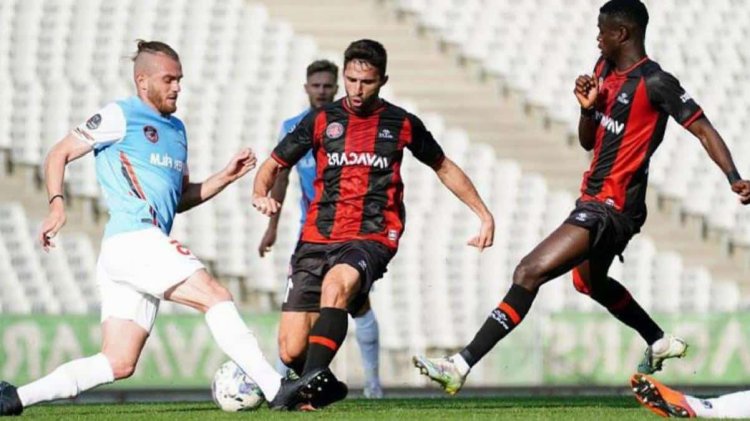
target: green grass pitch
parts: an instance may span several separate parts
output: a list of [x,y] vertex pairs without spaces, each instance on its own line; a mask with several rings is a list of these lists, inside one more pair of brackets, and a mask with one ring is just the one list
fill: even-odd
[[245,419],[250,420],[295,420],[299,419],[316,420],[423,420],[436,421],[459,420],[614,420],[618,421],[652,419],[658,418],[639,406],[633,397],[571,397],[475,398],[386,399],[377,401],[358,399],[350,399],[323,410],[312,413],[286,413],[272,412],[264,406],[257,411],[238,413],[223,413],[210,403],[109,404],[49,405],[30,408],[23,414],[24,418],[55,420],[147,420],[152,421],[169,420],[192,421]]

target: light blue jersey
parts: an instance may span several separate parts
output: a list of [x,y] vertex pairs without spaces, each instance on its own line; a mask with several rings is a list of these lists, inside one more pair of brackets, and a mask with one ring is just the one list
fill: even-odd
[[[316,162],[311,149],[295,166],[298,173],[302,195],[300,199],[300,206],[301,214],[300,221],[301,227],[305,222],[308,208],[315,195],[313,183],[316,176]],[[303,112],[283,122],[279,140],[280,142],[287,134],[292,132],[303,118],[311,111],[308,109]]]
[[171,229],[183,189],[183,178],[187,173],[187,141],[184,124],[175,116],[164,117],[137,97],[131,97],[108,105],[74,130],[74,135],[92,145],[95,154],[97,178],[102,188],[110,215],[104,234],[105,238],[120,233],[134,231],[155,226],[168,235]]

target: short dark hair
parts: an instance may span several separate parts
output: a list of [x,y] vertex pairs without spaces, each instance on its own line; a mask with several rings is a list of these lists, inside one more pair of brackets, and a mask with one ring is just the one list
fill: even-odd
[[328,72],[333,74],[336,79],[338,75],[338,66],[332,62],[328,60],[317,60],[308,65],[306,72],[306,76],[309,77],[315,73],[324,72]]
[[605,14],[622,19],[628,22],[635,24],[641,31],[641,35],[645,35],[646,29],[649,19],[649,15],[646,6],[639,0],[610,0],[601,7],[599,11],[601,14]]
[[386,73],[387,61],[387,53],[383,45],[376,41],[368,39],[363,39],[353,42],[348,46],[344,54],[344,68],[350,61],[360,61],[365,62],[378,69],[381,77],[384,77]]
[[164,54],[178,62],[180,61],[179,56],[175,50],[172,47],[165,43],[160,41],[147,41],[140,39],[137,40],[137,50],[132,59],[135,61],[138,56],[142,53],[148,53],[155,54],[159,53]]

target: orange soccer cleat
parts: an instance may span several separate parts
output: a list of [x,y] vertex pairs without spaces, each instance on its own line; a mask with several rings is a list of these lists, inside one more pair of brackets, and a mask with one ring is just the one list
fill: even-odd
[[688,404],[684,394],[669,388],[648,375],[640,374],[634,374],[631,378],[631,383],[632,389],[638,401],[644,406],[653,412],[663,417],[676,417],[687,418],[696,417],[695,413],[692,408]]

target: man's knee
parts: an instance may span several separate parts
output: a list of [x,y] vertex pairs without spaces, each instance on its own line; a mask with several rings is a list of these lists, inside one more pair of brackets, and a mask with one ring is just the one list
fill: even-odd
[[328,274],[324,280],[321,289],[321,307],[328,307],[345,308],[353,295],[360,282],[360,276],[357,270],[347,265],[336,265]]
[[105,354],[109,362],[112,369],[114,379],[117,380],[125,379],[131,377],[134,373],[136,368],[137,360],[121,356],[113,356]]
[[521,286],[530,291],[534,291],[542,285],[543,281],[543,271],[541,265],[535,262],[525,259],[523,259],[515,268],[513,276],[513,283]]

